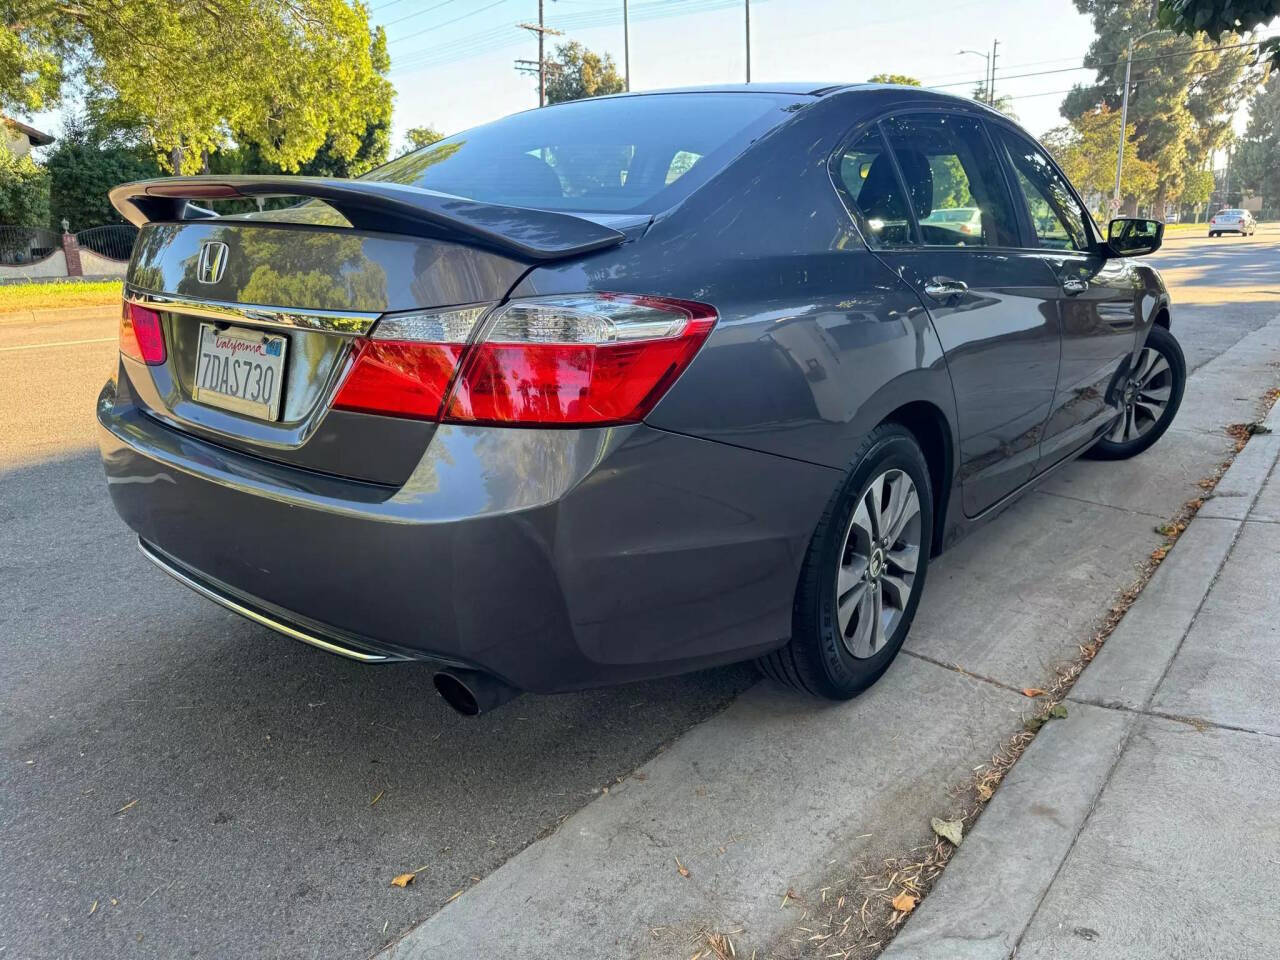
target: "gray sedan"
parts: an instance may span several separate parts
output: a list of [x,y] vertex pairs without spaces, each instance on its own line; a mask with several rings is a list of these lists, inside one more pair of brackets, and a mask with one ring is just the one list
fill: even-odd
[[[215,176],[130,183],[112,191],[113,204],[141,229],[125,285],[118,368],[97,402],[102,454],[112,501],[153,563],[207,598],[297,640],[365,663],[426,662],[447,701],[468,714],[492,708],[520,691],[549,692],[665,675],[754,657],[769,677],[823,697],[848,698],[876,681],[901,648],[924,589],[930,558],[1074,456],[1131,457],[1157,441],[1177,413],[1186,373],[1159,273],[1133,257],[1158,248],[1164,225],[1148,220],[1113,220],[1104,235],[1047,153],[1006,117],[970,101],[905,86],[755,85],[596,98],[527,112],[441,140],[356,180]],[[283,195],[299,199],[275,210],[254,201]]]

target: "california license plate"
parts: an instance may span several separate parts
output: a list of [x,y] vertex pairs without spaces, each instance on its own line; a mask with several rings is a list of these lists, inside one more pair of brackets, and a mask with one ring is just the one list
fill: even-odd
[[196,401],[258,418],[274,421],[278,419],[285,369],[285,358],[288,340],[284,337],[246,328],[232,327],[222,330],[211,324],[202,323],[200,329],[199,352],[193,396]]

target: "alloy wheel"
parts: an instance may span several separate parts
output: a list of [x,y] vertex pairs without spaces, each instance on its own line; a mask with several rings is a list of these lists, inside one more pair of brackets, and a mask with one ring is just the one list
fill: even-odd
[[877,476],[860,496],[847,529],[836,580],[836,614],[841,637],[848,652],[857,659],[871,658],[883,648],[901,621],[909,601],[919,567],[921,538],[921,506],[918,491],[910,477],[901,469],[890,469]]
[[1160,352],[1149,346],[1144,348],[1126,383],[1123,396],[1124,404],[1123,413],[1107,436],[1111,442],[1125,443],[1139,438],[1151,430],[1159,421],[1168,406],[1173,386],[1173,373],[1170,364]]

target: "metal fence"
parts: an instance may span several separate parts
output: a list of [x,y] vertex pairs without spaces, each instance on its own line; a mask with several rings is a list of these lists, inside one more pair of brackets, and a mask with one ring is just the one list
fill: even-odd
[[118,261],[127,261],[130,257],[138,232],[138,228],[130,224],[111,224],[86,229],[76,234],[77,241],[81,249],[86,249],[107,258]]
[[58,232],[44,228],[22,227],[0,225],[0,265],[25,265],[43,260],[61,248],[61,238]]

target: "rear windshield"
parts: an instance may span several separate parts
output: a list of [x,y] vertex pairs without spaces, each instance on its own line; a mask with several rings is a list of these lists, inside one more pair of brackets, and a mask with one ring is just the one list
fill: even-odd
[[716,173],[755,140],[804,104],[807,98],[763,93],[701,93],[649,95],[585,100],[524,112],[451,136],[380,167],[361,178],[401,183],[490,203],[585,212],[632,213],[656,212],[670,207]]

